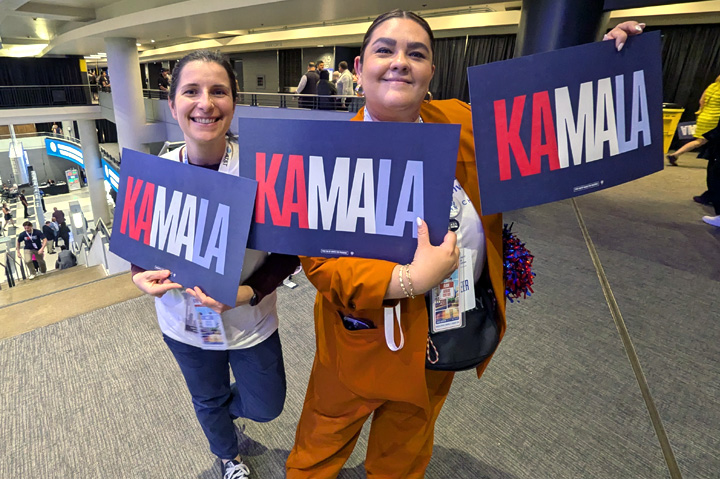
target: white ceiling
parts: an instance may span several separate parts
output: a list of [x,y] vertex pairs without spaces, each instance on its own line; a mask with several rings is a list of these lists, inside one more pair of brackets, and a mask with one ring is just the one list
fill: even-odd
[[[467,5],[473,0],[395,0],[390,4],[382,0],[53,0],[0,0],[0,38],[4,46],[0,54],[8,55],[16,45],[36,51],[31,55],[89,55],[104,51],[104,37],[134,37],[140,44],[141,59],[177,58],[185,52],[201,47],[235,51],[315,46],[319,43],[332,44],[357,44],[368,22],[380,13],[395,8],[417,11],[429,19],[438,36],[472,33],[480,29],[489,33],[503,33],[517,29],[520,0],[507,1],[491,0],[478,4]],[[714,0],[626,11],[627,15],[661,24],[676,23],[707,23],[720,22],[720,0]],[[617,18],[624,16],[621,12],[613,15]]]
[[[219,36],[217,32],[311,24],[320,25],[324,22],[335,22],[348,19],[372,18],[388,9],[388,2],[380,0],[187,0],[125,0],[121,1],[101,0],[1,0],[0,5],[0,37],[5,46],[16,44],[49,44],[42,54],[93,54],[103,49],[102,39],[106,37],[134,37],[141,43],[150,43],[151,39],[156,41],[152,47],[160,47],[209,36]],[[415,10],[423,10],[465,7],[470,0],[395,0],[393,7]],[[504,11],[504,3],[492,0],[500,10]]]

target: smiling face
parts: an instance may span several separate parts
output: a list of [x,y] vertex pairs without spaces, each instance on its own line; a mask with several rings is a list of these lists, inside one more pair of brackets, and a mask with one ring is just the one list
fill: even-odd
[[174,98],[169,100],[170,108],[173,116],[177,121],[184,135],[189,151],[224,148],[225,144],[225,135],[231,124],[235,108],[229,76],[224,67],[217,63],[208,61],[192,61],[185,65],[180,75],[176,80],[176,92]]
[[434,73],[434,68],[429,35],[417,22],[406,18],[392,18],[377,26],[369,40],[361,58],[356,58],[355,68],[358,73],[358,81],[363,87],[367,108],[374,119],[382,121],[394,121],[415,122],[418,116],[420,108]]

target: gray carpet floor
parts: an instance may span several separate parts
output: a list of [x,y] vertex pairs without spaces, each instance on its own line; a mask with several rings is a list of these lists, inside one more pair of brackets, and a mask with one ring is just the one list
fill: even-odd
[[[495,358],[481,381],[468,372],[458,374],[437,426],[434,454],[427,478],[494,479],[581,478],[658,478],[671,477],[643,397],[607,305],[570,204],[566,201],[508,213],[506,218],[535,254],[536,295],[508,306],[508,332]],[[183,379],[158,330],[151,300],[140,297],[0,342],[0,478],[220,478],[220,470],[197,423]],[[681,165],[629,184],[586,196],[577,200],[608,277],[683,478],[720,478],[720,335],[718,305],[720,294],[720,231],[699,221],[709,210],[690,201],[704,186],[704,161],[683,157]],[[287,407],[279,418],[267,425],[239,420],[241,449],[256,478],[283,478],[283,464],[292,445],[314,352],[312,309],[314,290],[301,274],[298,288],[280,290],[281,331],[288,379]],[[346,479],[364,478],[365,433],[340,477]]]

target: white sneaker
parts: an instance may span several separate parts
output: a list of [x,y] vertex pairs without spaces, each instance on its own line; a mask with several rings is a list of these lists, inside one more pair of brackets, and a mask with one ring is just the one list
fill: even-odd
[[31,280],[35,278],[35,275],[34,274],[30,274],[28,277],[29,280]]
[[241,461],[231,460],[223,465],[224,472],[223,479],[244,479],[249,478],[250,472],[248,467]]
[[703,216],[702,220],[706,223],[717,227],[720,227],[720,215],[716,215],[718,216]]

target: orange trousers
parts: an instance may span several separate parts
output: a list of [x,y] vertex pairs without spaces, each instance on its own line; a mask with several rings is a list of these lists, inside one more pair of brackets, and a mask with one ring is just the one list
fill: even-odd
[[410,403],[378,399],[365,399],[354,394],[339,381],[336,372],[322,365],[315,359],[302,412],[297,429],[295,444],[287,460],[286,479],[332,479],[336,477],[352,452],[366,420],[373,413],[365,462],[368,479],[422,479],[432,454],[435,422],[446,399],[454,376],[453,372],[426,371],[426,380],[431,406],[426,410]]

